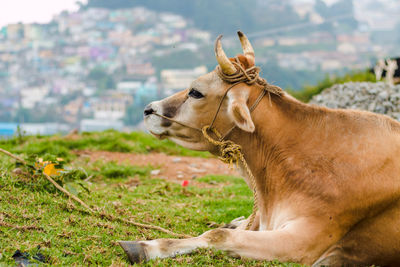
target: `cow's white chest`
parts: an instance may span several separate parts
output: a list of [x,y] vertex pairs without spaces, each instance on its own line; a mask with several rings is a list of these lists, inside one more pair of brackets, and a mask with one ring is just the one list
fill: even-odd
[[[268,211],[264,210],[263,203],[260,203],[259,212],[260,212],[259,223],[259,231],[274,230],[282,229],[287,226],[290,222],[295,216],[289,205],[291,203],[278,203],[274,206],[272,210]],[[252,190],[252,181],[243,165],[240,163],[237,169],[239,173],[244,179],[251,190]]]
[[260,226],[259,230],[264,231],[268,230],[269,231],[280,230],[285,228],[291,224],[297,217],[292,208],[286,203],[278,203],[268,210],[269,211],[264,210],[261,212],[260,221]]

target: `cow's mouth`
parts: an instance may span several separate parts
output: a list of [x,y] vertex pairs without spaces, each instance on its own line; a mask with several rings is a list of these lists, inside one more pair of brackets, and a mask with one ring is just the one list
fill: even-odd
[[159,134],[157,134],[151,131],[149,131],[152,135],[161,140],[162,140],[168,137],[169,136],[168,132],[164,132]]
[[177,138],[181,140],[190,141],[192,139],[191,137],[184,134],[177,133],[172,135],[167,131],[163,132],[159,134],[157,134],[151,131],[148,131],[157,138],[161,140],[165,139],[166,138]]

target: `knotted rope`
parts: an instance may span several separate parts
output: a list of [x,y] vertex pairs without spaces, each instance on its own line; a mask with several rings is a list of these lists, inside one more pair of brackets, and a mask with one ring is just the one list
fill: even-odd
[[211,128],[211,127],[207,125],[202,128],[202,132],[207,141],[220,148],[220,154],[219,159],[225,163],[232,165],[234,163],[238,163],[240,158],[241,153],[242,154],[241,150],[241,146],[229,140],[221,141],[220,141],[213,139],[209,134],[208,136],[208,131],[212,131],[218,138],[219,139],[221,139],[221,135],[217,130],[216,128]]

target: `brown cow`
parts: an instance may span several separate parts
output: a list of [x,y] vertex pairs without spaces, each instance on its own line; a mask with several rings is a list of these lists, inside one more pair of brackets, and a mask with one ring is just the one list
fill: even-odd
[[[259,198],[259,212],[252,230],[244,230],[244,222],[236,229],[216,229],[208,231],[197,237],[185,239],[160,239],[149,241],[121,242],[131,261],[170,257],[191,252],[199,248],[211,247],[229,252],[237,256],[255,259],[288,261],[317,266],[361,266],[373,264],[384,266],[400,266],[400,124],[386,116],[355,110],[336,110],[305,104],[284,93],[280,95],[272,94],[263,98],[251,114],[249,108],[259,95],[263,87],[257,84],[251,85],[240,83],[229,90],[222,104],[214,125],[222,133],[236,125],[227,138],[241,145],[245,157],[256,179],[256,188]],[[177,121],[199,128],[211,123],[220,101],[231,84],[224,82],[215,70],[191,82],[190,88],[162,100],[151,103],[145,110],[145,122],[150,132],[158,138],[168,138],[187,148],[218,153],[215,147],[208,142],[199,131],[155,115],[154,113],[162,114]],[[235,65],[225,55],[217,38],[216,53],[220,68],[227,76],[237,72]],[[238,56],[243,68],[254,66],[254,53],[246,37],[239,32],[245,55]]]

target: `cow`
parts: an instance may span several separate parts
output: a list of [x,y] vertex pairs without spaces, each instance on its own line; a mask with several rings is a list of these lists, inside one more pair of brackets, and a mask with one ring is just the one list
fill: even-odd
[[[159,239],[147,241],[121,241],[121,245],[133,263],[156,258],[164,258],[192,252],[199,248],[213,248],[228,252],[234,256],[260,260],[276,260],[316,266],[363,266],[367,265],[400,266],[400,123],[386,116],[358,110],[331,109],[302,103],[285,92],[274,93],[275,85],[239,82],[235,86],[221,78],[220,70],[227,77],[236,75],[240,68],[247,69],[255,66],[254,51],[244,33],[237,32],[245,53],[229,59],[223,51],[220,37],[216,42],[217,68],[193,81],[189,88],[159,101],[151,102],[144,111],[145,125],[154,136],[161,139],[167,138],[189,149],[208,151],[219,156],[220,151],[198,130],[214,121],[213,126],[221,133],[227,133],[226,138],[241,146],[244,157],[255,179],[255,189],[258,196],[258,209],[255,220],[250,229],[246,229],[247,220],[239,223],[235,229],[221,228],[212,229],[196,237],[181,239]],[[251,113],[250,108],[259,97],[262,90],[268,91]],[[249,177],[242,164],[238,164],[245,179],[250,185]]]
[[392,84],[400,84],[400,57],[397,58],[383,59],[378,60],[374,68],[370,69],[370,72],[375,74],[377,82],[378,80],[379,82],[382,78],[386,78],[386,81]]

